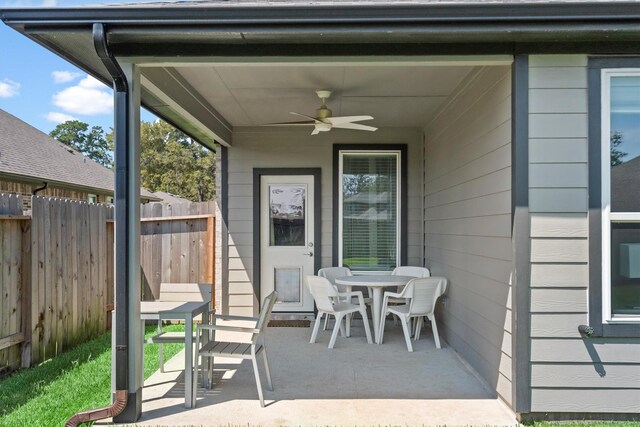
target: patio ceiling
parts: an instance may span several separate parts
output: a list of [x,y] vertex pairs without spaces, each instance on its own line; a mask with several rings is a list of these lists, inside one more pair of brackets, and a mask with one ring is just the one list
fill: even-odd
[[[381,128],[389,127],[424,128],[435,116],[446,100],[464,81],[474,67],[510,65],[512,57],[507,55],[479,56],[442,56],[399,58],[370,58],[338,57],[273,59],[252,57],[239,62],[237,58],[203,58],[198,62],[166,62],[141,64],[141,79],[143,87],[143,103],[183,128],[188,124],[195,127],[211,141],[215,140],[224,145],[231,145],[233,130],[239,127],[251,127],[280,122],[304,121],[304,118],[293,116],[290,111],[313,116],[322,103],[314,91],[319,90],[331,90],[332,94],[327,103],[334,116],[371,115],[374,119],[365,123]],[[264,127],[265,132],[275,128]]]
[[258,126],[266,123],[305,120],[288,113],[294,111],[313,116],[321,102],[314,90],[325,89],[334,91],[327,103],[335,115],[371,115],[376,119],[366,123],[381,127],[423,127],[434,115],[443,102],[471,70],[473,66],[434,66],[427,63],[406,65],[373,63],[368,65],[306,63],[308,64],[241,64],[206,66],[186,66],[176,68],[179,73],[194,90],[198,93],[233,126]]

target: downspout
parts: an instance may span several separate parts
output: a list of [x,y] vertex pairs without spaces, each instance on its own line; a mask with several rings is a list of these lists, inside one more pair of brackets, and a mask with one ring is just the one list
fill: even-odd
[[104,23],[93,23],[93,30],[94,47],[103,64],[113,78],[115,109],[114,125],[115,141],[114,155],[115,159],[115,240],[116,244],[115,253],[120,255],[116,260],[115,277],[115,338],[114,342],[115,352],[113,363],[115,363],[115,392],[113,398],[113,404],[107,407],[77,413],[67,421],[66,427],[75,427],[82,423],[117,416],[123,412],[127,406],[128,400],[128,362],[129,344],[128,332],[129,328],[128,315],[129,306],[128,299],[128,273],[131,268],[127,254],[128,216],[127,207],[128,193],[128,152],[126,143],[129,133],[128,111],[129,107],[129,89],[126,76],[112,54],[108,45]]
[[48,182],[44,182],[44,185],[33,190],[32,191],[32,195],[35,196],[36,196],[38,192],[45,190],[47,187],[48,189]]

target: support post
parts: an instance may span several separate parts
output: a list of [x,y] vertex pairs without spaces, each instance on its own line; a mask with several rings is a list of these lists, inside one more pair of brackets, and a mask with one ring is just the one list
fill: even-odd
[[530,412],[531,403],[530,326],[530,230],[529,207],[529,111],[528,107],[529,77],[529,55],[519,54],[514,57],[512,68],[512,224],[512,260],[513,268],[511,278],[513,307],[512,326],[512,386],[513,408],[516,413],[521,414]]
[[[143,373],[143,324],[140,319],[140,301],[142,292],[140,258],[140,133],[139,129],[140,117],[140,74],[136,66],[128,63],[120,63],[128,84],[129,92],[127,98],[119,100],[116,93],[116,130],[118,120],[126,120],[127,135],[118,142],[116,133],[115,151],[116,179],[116,256],[115,261],[116,277],[127,281],[126,296],[127,300],[128,346],[127,369],[128,378],[128,402],[123,412],[114,418],[114,422],[125,423],[137,421],[141,414]],[[124,229],[119,229],[119,224],[125,224]],[[123,269],[122,263],[126,263],[126,273]],[[118,190],[125,195],[119,197]],[[118,203],[124,204],[119,210]],[[119,159],[122,167],[117,166]]]
[[114,389],[112,408],[118,407],[112,414],[115,423],[127,423],[136,422],[141,414],[143,367],[142,352],[142,323],[140,319],[141,276],[140,269],[140,202],[139,145],[140,75],[134,64],[125,63],[121,65],[114,57],[109,47],[106,25],[97,22],[93,26],[93,35],[94,47],[104,66],[113,78],[114,104],[115,222],[114,291],[115,307],[113,327],[112,385]]

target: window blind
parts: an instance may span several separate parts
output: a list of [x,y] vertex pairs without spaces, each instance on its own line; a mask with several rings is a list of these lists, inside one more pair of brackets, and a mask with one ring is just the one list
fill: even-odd
[[398,251],[397,245],[398,231],[398,153],[380,152],[382,153],[342,153],[342,265],[347,266],[353,270],[366,271],[388,271],[396,266]]

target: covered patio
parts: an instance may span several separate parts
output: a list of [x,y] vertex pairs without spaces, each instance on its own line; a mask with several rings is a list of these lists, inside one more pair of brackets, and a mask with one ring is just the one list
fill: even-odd
[[266,339],[275,391],[265,390],[266,408],[260,409],[250,361],[217,358],[214,374],[215,386],[211,389],[198,388],[196,409],[184,408],[184,357],[181,352],[168,363],[164,374],[157,372],[144,383],[142,413],[138,425],[425,425],[517,425],[514,415],[474,373],[451,347],[445,345],[440,351],[436,349],[430,331],[425,329],[420,340],[414,343],[414,353],[407,352],[400,325],[387,324],[384,345],[366,344],[362,324],[357,322],[351,338],[339,337],[334,350],[327,349],[330,331],[320,332],[316,344],[309,344],[310,328],[268,328]]
[[[526,93],[526,62],[508,52],[407,51],[397,45],[382,46],[358,33],[345,32],[345,42],[364,44],[357,51],[288,49],[274,40],[273,48],[243,51],[235,44],[231,56],[217,49],[192,52],[209,34],[154,32],[153,36],[118,28],[118,23],[92,21],[91,34],[83,34],[83,46],[102,80],[115,82],[116,224],[116,253],[115,390],[127,390],[127,405],[116,421],[160,425],[285,425],[396,424],[515,425],[515,412],[516,376],[514,328],[513,190],[515,185],[512,144],[517,135],[516,116],[526,114],[515,98]],[[217,314],[256,316],[262,300],[274,290],[287,296],[274,309],[276,315],[303,319],[314,316],[314,302],[302,278],[328,266],[348,266],[357,274],[388,274],[397,266],[418,266],[449,280],[450,288],[436,310],[444,348],[436,351],[432,336],[426,330],[412,353],[407,352],[401,328],[388,324],[383,345],[367,344],[360,330],[351,339],[339,339],[333,352],[327,349],[329,332],[322,334],[315,345],[309,344],[310,328],[272,328],[267,337],[275,391],[264,391],[268,406],[260,409],[250,363],[217,365],[218,386],[210,390],[199,389],[195,409],[185,395],[184,354],[174,358],[175,368],[140,385],[142,359],[140,318],[139,289],[139,221],[137,188],[139,180],[139,111],[141,104],[176,125],[199,142],[216,151],[219,213],[216,217],[217,251],[215,286]],[[301,238],[281,242],[272,231],[282,211],[299,217]],[[375,129],[316,127],[329,108],[332,119],[360,118]],[[303,201],[287,211],[274,193],[289,188],[301,192]],[[292,113],[313,119],[310,124],[291,123]],[[149,11],[166,13],[161,7],[141,10],[145,20]],[[317,92],[333,92],[328,101]]]

